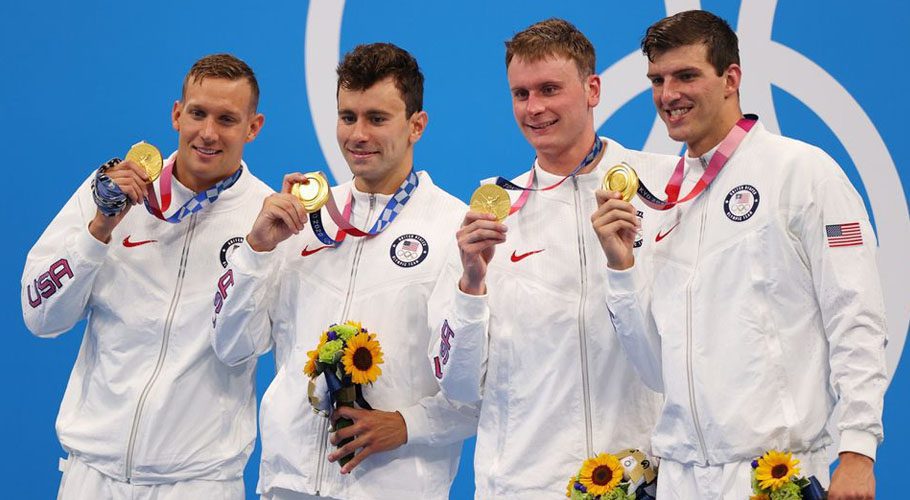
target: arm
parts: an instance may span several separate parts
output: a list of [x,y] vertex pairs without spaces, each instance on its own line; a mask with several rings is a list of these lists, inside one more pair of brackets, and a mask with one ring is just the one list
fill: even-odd
[[99,212],[93,199],[91,183],[96,174],[91,175],[77,190],[44,232],[29,253],[21,280],[21,305],[26,326],[37,336],[54,337],[70,329],[87,314],[88,303],[94,284],[108,251],[111,233],[122,220],[131,205],[141,202],[146,193],[147,179],[145,172],[128,160],[119,164],[107,171],[108,176],[127,194],[130,203],[117,215],[108,218]]
[[485,279],[488,265],[493,256],[495,245],[505,241],[506,226],[498,222],[491,215],[468,212],[460,229],[457,234],[458,254],[452,253],[430,299],[428,319],[433,337],[429,352],[431,367],[443,394],[452,400],[467,403],[479,402],[482,397],[482,386],[485,378],[487,358],[489,311],[487,300]]
[[229,256],[230,264],[224,273],[217,279],[210,341],[216,354],[226,364],[234,366],[265,353],[271,348],[271,324],[269,309],[277,292],[282,256],[280,249],[276,250],[277,245],[302,230],[307,219],[307,215],[302,205],[290,192],[292,185],[305,179],[301,173],[285,175],[281,193],[272,194],[263,201],[263,206],[243,244]]
[[[839,175],[824,180],[815,187],[812,204],[798,214],[792,224],[808,260],[829,346],[829,359],[832,383],[842,410],[837,425],[840,435],[840,463],[832,478],[830,498],[874,498],[873,464],[877,447],[883,437],[882,419],[883,399],[887,383],[885,361],[886,335],[883,300],[876,261],[876,240],[860,197],[834,164]],[[827,233],[828,226],[858,223],[862,238],[861,244],[831,247]]]
[[607,258],[609,268],[607,272],[608,281],[606,303],[618,340],[642,381],[651,389],[658,392],[663,392],[661,352],[661,342],[650,309],[650,295],[649,280],[646,270],[648,262],[640,256],[638,266],[632,249],[640,223],[635,214],[635,208],[630,204],[621,200],[618,193],[598,190],[596,196],[599,207],[592,216],[592,224]]

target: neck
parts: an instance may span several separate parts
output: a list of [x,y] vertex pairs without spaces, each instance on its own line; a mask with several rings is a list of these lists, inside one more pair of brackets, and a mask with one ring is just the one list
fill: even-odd
[[736,124],[743,116],[742,112],[737,108],[734,112],[730,112],[720,118],[717,125],[710,134],[699,140],[691,144],[687,144],[688,156],[693,158],[702,156],[720,144],[726,137]]
[[[591,150],[596,135],[592,129],[584,133],[582,137],[567,148],[557,151],[536,151],[538,158],[538,163],[543,170],[554,175],[564,176],[568,175],[581,163]],[[586,173],[596,166],[596,161],[579,171],[579,173]]]
[[396,173],[381,179],[374,180],[359,176],[354,178],[354,185],[358,191],[370,194],[378,194],[391,195],[395,193],[408,176],[411,170],[410,166],[409,168],[400,173]]
[[211,188],[223,180],[235,174],[240,167],[239,165],[228,173],[219,177],[209,178],[203,178],[191,175],[180,170],[178,163],[175,162],[173,170],[173,177],[183,186],[195,193],[199,193]]

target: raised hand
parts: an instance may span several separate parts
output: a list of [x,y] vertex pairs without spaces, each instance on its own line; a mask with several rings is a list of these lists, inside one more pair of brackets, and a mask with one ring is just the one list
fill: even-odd
[[469,211],[465,217],[463,223],[456,235],[463,268],[463,274],[459,282],[459,287],[462,292],[473,295],[481,295],[486,292],[485,279],[488,265],[494,254],[496,245],[506,241],[507,226],[499,222],[495,215]]
[[619,192],[597,190],[595,194],[598,205],[597,209],[591,217],[593,227],[607,258],[608,265],[611,269],[624,270],[634,265],[633,245],[640,227],[640,222],[636,215],[636,210],[633,205],[622,200]]
[[271,195],[264,200],[262,208],[246,238],[252,249],[258,252],[271,251],[281,242],[298,233],[304,228],[308,215],[303,206],[297,198],[290,194],[293,183],[306,182],[306,177],[300,173],[291,173],[284,176],[281,192]]

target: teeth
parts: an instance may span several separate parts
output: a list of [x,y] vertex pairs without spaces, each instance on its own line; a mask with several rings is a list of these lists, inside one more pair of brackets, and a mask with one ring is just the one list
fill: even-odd
[[677,117],[682,115],[688,112],[690,108],[682,108],[680,109],[674,109],[669,111],[669,114],[673,117]]
[[529,123],[529,127],[533,129],[542,129],[556,123],[556,120],[536,125],[530,125]]
[[201,153],[209,155],[214,154],[218,151],[217,150],[197,147],[197,151],[201,152]]

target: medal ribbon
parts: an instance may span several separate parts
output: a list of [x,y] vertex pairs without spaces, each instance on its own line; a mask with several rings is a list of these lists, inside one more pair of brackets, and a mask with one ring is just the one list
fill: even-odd
[[329,197],[324,207],[338,227],[338,231],[334,240],[326,233],[321,214],[321,210],[311,213],[309,217],[312,229],[319,240],[324,244],[330,246],[337,246],[342,243],[346,235],[350,234],[355,237],[369,237],[377,235],[387,228],[402,210],[419,184],[419,178],[412,168],[409,174],[392,196],[380,214],[379,218],[368,232],[357,228],[350,223],[350,218],[353,201],[352,190],[348,195],[343,214],[339,211],[331,190],[329,190]]
[[222,192],[235,184],[243,172],[243,165],[232,175],[220,181],[210,188],[197,194],[178,209],[174,215],[166,217],[162,214],[170,208],[172,196],[172,183],[175,160],[173,159],[164,166],[160,177],[161,199],[160,204],[153,182],[149,186],[149,196],[143,200],[147,211],[161,220],[171,223],[179,223],[182,219],[199,211],[216,201]]
[[750,114],[739,120],[722,141],[713,155],[705,171],[690,192],[681,199],[679,197],[683,180],[686,154],[681,157],[665,189],[667,200],[663,201],[650,192],[643,182],[639,182],[637,193],[646,205],[655,210],[667,210],[677,205],[695,198],[708,187],[720,172],[756,122],[758,117]]
[[547,191],[555,188],[562,184],[565,180],[577,174],[580,170],[589,165],[594,161],[603,149],[603,142],[595,134],[595,139],[591,149],[579,165],[574,168],[573,171],[554,184],[543,188],[533,188],[535,180],[535,168],[531,168],[527,184],[524,188],[502,177],[497,177],[495,184],[507,190],[522,191],[521,195],[510,208],[509,216],[519,211],[527,201],[532,191]]

